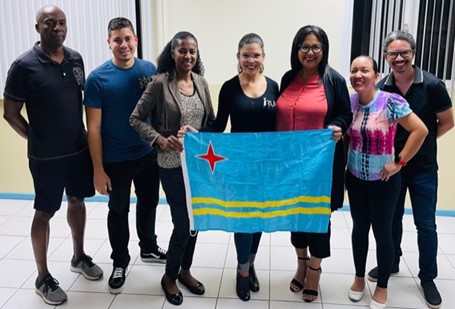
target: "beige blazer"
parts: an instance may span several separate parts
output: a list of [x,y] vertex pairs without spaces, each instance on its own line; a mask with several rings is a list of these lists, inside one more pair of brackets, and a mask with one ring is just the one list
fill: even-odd
[[[141,138],[147,141],[152,145],[160,135],[167,137],[171,135],[176,135],[181,126],[180,121],[181,120],[180,99],[178,84],[176,79],[168,73],[162,73],[153,77],[152,81],[148,84],[142,96],[139,100],[129,119],[131,126],[140,134]],[[204,77],[192,72],[191,75],[195,88],[204,106],[205,113],[201,128],[211,125],[215,118],[212,104],[207,82]],[[151,118],[151,126],[148,121],[149,115]]]

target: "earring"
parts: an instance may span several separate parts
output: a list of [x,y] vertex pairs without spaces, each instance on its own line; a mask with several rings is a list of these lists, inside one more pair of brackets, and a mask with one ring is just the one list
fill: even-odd
[[259,71],[261,73],[265,72],[264,71],[264,64],[261,64]]
[[242,73],[243,70],[240,64],[241,63],[238,63],[237,68],[239,74]]

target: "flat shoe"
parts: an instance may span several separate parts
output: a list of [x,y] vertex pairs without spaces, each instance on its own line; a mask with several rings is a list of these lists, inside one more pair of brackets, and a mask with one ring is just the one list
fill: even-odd
[[348,296],[351,301],[356,302],[360,301],[363,298],[364,290],[360,291],[355,291],[351,289],[349,289]]
[[205,292],[205,288],[203,284],[201,282],[197,281],[197,284],[194,286],[189,285],[189,283],[185,281],[181,275],[180,273],[178,276],[178,281],[182,284],[192,293],[198,295],[203,295]]
[[167,301],[172,304],[177,306],[182,304],[183,300],[183,296],[180,290],[177,294],[172,294],[167,291],[164,281],[164,275],[161,281],[161,285],[166,297]]
[[373,309],[385,309],[387,305],[387,300],[385,303],[381,303],[377,302],[372,299],[370,303],[370,307],[368,308]]

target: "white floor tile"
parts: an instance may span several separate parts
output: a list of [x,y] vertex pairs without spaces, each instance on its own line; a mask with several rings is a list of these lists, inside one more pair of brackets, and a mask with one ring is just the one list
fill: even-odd
[[164,304],[165,299],[163,296],[143,295],[136,295],[128,294],[122,293],[124,294],[118,294],[113,301],[111,306],[108,307],[111,309],[126,309],[124,308],[132,309],[155,308],[162,308]]
[[[289,289],[289,283],[295,272],[297,261],[295,251],[290,242],[290,232],[263,233],[254,265],[262,288],[257,293],[251,292],[252,298],[248,303],[239,300],[235,291],[235,281],[237,260],[233,234],[221,231],[200,231],[191,273],[206,286],[206,293],[200,297],[192,294],[178,282],[184,297],[184,303],[178,308],[227,309],[239,307],[254,309],[310,308],[325,309],[345,309],[368,308],[376,284],[369,282],[363,300],[355,304],[348,299],[347,293],[355,274],[350,237],[352,222],[349,211],[343,210],[332,214],[331,257],[323,261],[318,300],[306,304],[302,299],[302,293],[292,293]],[[79,274],[70,271],[70,261],[72,254],[72,243],[70,230],[66,221],[67,203],[63,202],[60,210],[51,221],[51,237],[49,245],[48,263],[50,271],[68,294],[69,300],[61,308],[85,308],[116,309],[157,308],[172,309],[176,307],[166,301],[160,283],[165,268],[165,264],[143,263],[139,256],[140,251],[135,228],[135,205],[131,205],[129,248],[131,259],[124,289],[121,294],[113,295],[108,292],[108,279],[112,271],[111,249],[107,233],[107,203],[87,201],[87,221],[85,243],[85,250],[104,271],[103,279],[91,282]],[[34,212],[32,200],[0,200],[0,290],[0,308],[49,308],[34,291],[34,283],[37,275],[30,237],[30,228]],[[402,246],[404,252],[400,266],[400,272],[389,280],[389,301],[388,308],[413,309],[427,308],[420,289],[418,273],[417,235],[411,214],[405,215],[403,222],[404,232]],[[453,290],[455,281],[455,217],[437,217],[439,236],[438,265],[439,276],[435,281],[443,298],[443,308],[450,308],[455,301]],[[159,245],[166,249],[173,229],[168,205],[160,204],[157,210],[156,230]],[[367,272],[376,265],[376,248],[374,236],[369,232],[370,248],[367,259]]]

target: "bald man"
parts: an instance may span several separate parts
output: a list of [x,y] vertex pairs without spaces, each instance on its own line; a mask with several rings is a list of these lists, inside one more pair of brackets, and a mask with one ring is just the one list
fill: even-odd
[[[86,213],[84,198],[94,195],[92,167],[87,145],[86,131],[82,119],[82,92],[85,80],[83,60],[79,53],[64,46],[67,30],[66,18],[64,12],[56,6],[45,6],[37,12],[35,29],[40,34],[40,41],[35,44],[33,48],[22,55],[14,61],[8,73],[4,94],[4,117],[11,127],[21,136],[27,139],[29,166],[34,184],[35,195],[34,204],[35,212],[31,228],[32,245],[38,272],[35,284],[36,292],[47,304],[59,305],[67,300],[67,295],[59,286],[58,281],[50,274],[47,263],[47,251],[49,242],[50,220],[60,208],[64,191],[67,197],[67,220],[70,227],[73,241],[73,255],[71,261],[71,270],[80,273],[89,280],[97,280],[103,276],[103,272],[84,251],[84,236]],[[28,121],[20,114],[25,103]]]

